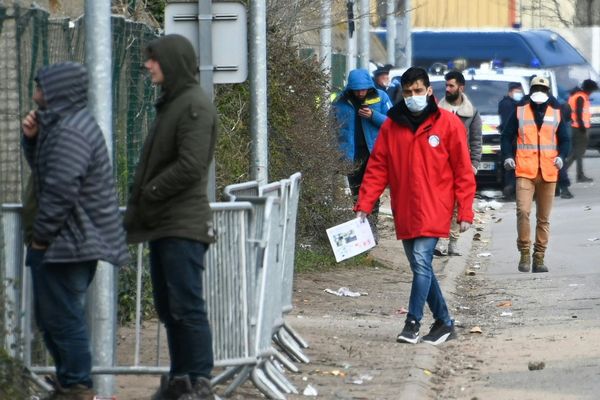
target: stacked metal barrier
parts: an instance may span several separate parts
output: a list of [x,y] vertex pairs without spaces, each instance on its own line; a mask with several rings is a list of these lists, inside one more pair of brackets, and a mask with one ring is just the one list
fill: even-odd
[[[307,343],[284,321],[284,315],[290,312],[292,308],[296,217],[298,206],[301,174],[297,173],[287,179],[260,186],[255,181],[232,185],[225,187],[225,193],[230,201],[248,201],[253,202],[263,198],[278,198],[281,204],[279,223],[282,231],[280,247],[277,252],[282,266],[278,272],[276,285],[281,288],[280,293],[268,293],[281,299],[280,303],[269,311],[273,313],[270,335],[265,327],[261,332],[261,338],[264,342],[261,354],[266,355],[270,354],[291,371],[297,372],[298,368],[273,347],[270,341],[274,340],[294,361],[309,362],[308,357],[302,353],[300,347],[308,347]],[[286,393],[296,393],[296,389],[277,369],[269,358],[264,363],[253,370],[259,373],[264,370],[267,374],[263,378],[269,378],[282,391]],[[265,390],[261,389],[269,396],[279,396]],[[260,383],[254,382],[261,388]],[[270,346],[268,352],[266,346]]]
[[[217,242],[210,246],[206,256],[203,288],[213,335],[215,366],[225,368],[224,372],[213,379],[213,383],[226,383],[233,378],[226,390],[227,395],[249,379],[269,398],[284,399],[286,393],[297,393],[296,389],[285,377],[281,368],[272,360],[277,359],[289,369],[298,371],[292,362],[277,351],[272,341],[284,327],[283,313],[291,310],[291,289],[293,274],[293,249],[300,174],[296,174],[289,179],[261,188],[254,181],[238,185],[239,191],[231,191],[230,196],[235,202],[211,203]],[[5,338],[4,347],[23,350],[11,353],[23,360],[24,364],[36,373],[48,373],[54,371],[50,365],[33,365],[31,354],[32,311],[31,288],[28,282],[28,269],[24,268],[20,205],[5,205],[2,209],[2,227],[4,235],[4,264],[0,272],[4,285],[9,282],[13,285],[5,291],[10,300],[9,309],[3,314],[3,322],[10,332]],[[169,367],[160,361],[160,328],[156,335],[157,349],[155,366],[144,365],[140,362],[142,273],[144,266],[144,245],[137,246],[136,324],[133,365],[116,365],[112,367],[93,367],[94,374],[159,374],[168,372]]]

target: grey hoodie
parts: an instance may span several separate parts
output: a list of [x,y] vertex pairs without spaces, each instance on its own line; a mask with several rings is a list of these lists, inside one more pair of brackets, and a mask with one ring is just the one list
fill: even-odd
[[24,137],[23,144],[26,157],[32,169],[35,196],[38,204],[33,221],[33,241],[49,246],[44,256],[44,262],[58,263],[103,260],[117,266],[124,265],[128,260],[128,253],[118,208],[118,204],[112,168],[102,131],[87,108],[87,71],[83,65],[71,62],[65,62],[41,68],[36,78],[47,105],[46,109],[37,111],[37,117],[40,128],[37,136],[31,140]]
[[482,147],[482,123],[480,115],[477,109],[473,105],[465,94],[461,92],[462,102],[457,109],[443,98],[438,104],[439,107],[455,113],[461,120],[467,131],[467,142],[469,146],[471,162],[474,168],[478,168],[481,159]]

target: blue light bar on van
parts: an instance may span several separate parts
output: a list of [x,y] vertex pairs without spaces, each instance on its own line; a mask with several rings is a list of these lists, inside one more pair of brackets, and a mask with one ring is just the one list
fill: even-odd
[[491,62],[491,67],[492,69],[503,68],[504,66],[504,64],[502,60],[498,59],[493,59]]

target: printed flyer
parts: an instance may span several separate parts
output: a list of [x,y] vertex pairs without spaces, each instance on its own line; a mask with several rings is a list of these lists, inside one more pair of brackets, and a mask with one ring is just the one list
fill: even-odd
[[369,224],[367,220],[361,221],[358,217],[347,222],[330,228],[326,230],[332,248],[337,262],[353,257],[370,249],[375,246],[375,241]]

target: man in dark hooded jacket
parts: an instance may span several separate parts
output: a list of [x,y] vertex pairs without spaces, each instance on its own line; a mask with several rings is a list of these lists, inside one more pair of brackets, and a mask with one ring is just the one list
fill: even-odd
[[31,269],[36,320],[56,367],[55,392],[50,399],[73,400],[91,400],[94,396],[90,374],[92,360],[85,315],[85,293],[94,276],[98,260],[104,260],[116,266],[124,265],[129,259],[120,218],[112,168],[103,134],[87,107],[87,70],[80,64],[68,62],[42,68],[36,76],[37,86],[33,98],[39,108],[26,116],[22,124],[24,153],[32,169],[33,196],[36,201],[29,210],[32,227],[30,231],[26,263]]
[[129,243],[149,241],[151,274],[155,304],[159,318],[165,324],[171,361],[170,374],[162,377],[160,387],[152,399],[213,399],[210,379],[213,366],[212,339],[202,292],[202,271],[204,267],[204,256],[209,244],[213,242],[212,215],[207,195],[207,187],[209,166],[213,157],[217,127],[217,114],[212,102],[202,91],[196,78],[197,68],[196,55],[190,42],[181,35],[168,35],[149,43],[145,65],[154,83],[161,86],[162,92],[156,104],[156,118],[144,145],[137,169],[126,212],[125,223]]

